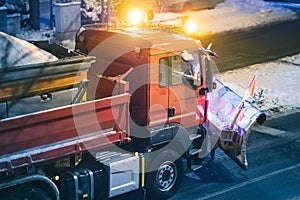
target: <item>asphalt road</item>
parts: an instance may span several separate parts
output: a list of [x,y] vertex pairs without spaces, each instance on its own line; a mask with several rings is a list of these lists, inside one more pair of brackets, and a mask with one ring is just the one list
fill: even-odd
[[[240,169],[236,164],[220,151],[218,151],[217,158],[215,162],[208,166],[203,168],[196,172],[186,172],[183,182],[179,190],[172,200],[181,200],[185,199],[194,200],[218,200],[222,199],[227,200],[231,199],[250,200],[256,199],[263,200],[295,200],[300,199],[300,128],[299,120],[300,118],[300,112],[292,115],[287,116],[266,122],[265,126],[254,128],[257,130],[252,132],[249,138],[247,149],[249,168],[245,170]],[[290,124],[290,126],[285,125]]]

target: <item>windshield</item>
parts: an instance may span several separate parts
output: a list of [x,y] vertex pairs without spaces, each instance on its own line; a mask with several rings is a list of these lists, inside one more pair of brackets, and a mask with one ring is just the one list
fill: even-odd
[[184,74],[183,75],[185,81],[188,81],[189,84],[191,84],[191,86],[198,87],[202,85],[202,81],[201,80],[202,76],[201,75],[202,69],[201,56],[198,51],[199,50],[195,50],[191,53],[188,53],[185,49],[181,54],[181,61]]
[[202,77],[201,73],[202,71],[201,64],[201,60],[198,51],[196,50],[191,53],[189,53],[185,50],[179,55],[160,58],[160,85],[161,87],[165,87],[183,84],[188,85],[192,87],[198,87],[202,85]]
[[195,89],[200,87],[204,87],[211,91],[213,84],[213,76],[218,73],[218,69],[214,61],[207,50],[200,48],[193,51],[183,50],[179,55],[164,57],[160,58],[160,68],[159,79],[160,87],[167,87],[177,85],[184,84],[191,87]]

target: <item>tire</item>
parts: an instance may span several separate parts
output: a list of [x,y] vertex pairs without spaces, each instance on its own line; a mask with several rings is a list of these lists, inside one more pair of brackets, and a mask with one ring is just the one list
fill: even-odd
[[18,186],[18,187],[14,192],[14,200],[55,200],[51,196],[46,190],[46,188],[43,188],[38,186],[34,184],[30,184],[29,182],[29,184]]
[[152,200],[161,200],[169,198],[173,196],[178,189],[181,183],[183,175],[183,162],[179,154],[175,151],[170,149],[157,154],[151,155],[150,170],[147,175],[147,199]]

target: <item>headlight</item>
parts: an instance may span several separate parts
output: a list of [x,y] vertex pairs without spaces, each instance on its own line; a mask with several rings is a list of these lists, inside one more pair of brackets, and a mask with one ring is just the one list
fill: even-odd
[[198,26],[196,21],[188,20],[190,21],[187,21],[185,25],[185,29],[187,33],[194,33],[198,31]]

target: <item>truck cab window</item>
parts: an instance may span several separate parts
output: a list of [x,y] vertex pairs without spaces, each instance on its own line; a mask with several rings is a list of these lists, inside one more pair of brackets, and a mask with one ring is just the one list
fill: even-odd
[[169,71],[168,62],[168,57],[164,58],[161,58],[159,61],[159,83],[160,87],[168,87],[169,83],[168,85],[168,73],[169,75],[168,69]]
[[197,87],[201,86],[201,65],[199,57],[197,51],[194,51],[193,54],[190,54],[185,51],[186,55],[180,55],[174,56],[164,57],[159,60],[159,81],[160,87],[174,86],[176,85],[185,84],[189,85],[193,87]]
[[160,87],[166,87],[170,86],[179,85],[183,83],[182,78],[182,73],[183,75],[181,61],[180,56],[171,56],[169,57],[164,57],[160,59],[159,64],[159,72],[160,76],[159,77],[159,81]]

